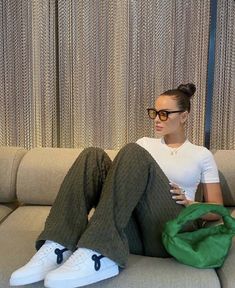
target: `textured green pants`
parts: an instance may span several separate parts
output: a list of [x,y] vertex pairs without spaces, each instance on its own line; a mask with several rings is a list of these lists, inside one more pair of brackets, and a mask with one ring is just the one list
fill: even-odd
[[[176,217],[183,208],[172,200],[170,190],[169,181],[157,163],[145,149],[134,143],[130,143],[120,150],[113,163],[102,149],[96,148],[87,148],[77,158],[65,178],[45,224],[43,232],[39,236],[36,244],[37,250],[45,240],[53,240],[72,250],[81,247],[92,249],[112,259],[122,267],[125,266],[129,252],[137,254],[160,257],[169,257],[161,242],[161,234],[165,222]],[[87,215],[92,207],[96,207],[95,213],[88,224]]]

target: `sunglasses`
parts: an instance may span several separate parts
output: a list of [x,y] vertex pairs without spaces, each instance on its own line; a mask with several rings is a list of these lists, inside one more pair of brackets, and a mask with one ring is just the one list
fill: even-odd
[[154,108],[149,108],[147,109],[148,113],[148,116],[152,119],[154,120],[157,116],[158,115],[160,120],[162,121],[166,121],[168,118],[169,114],[176,113],[184,112],[186,110],[170,111],[162,110],[158,111]]

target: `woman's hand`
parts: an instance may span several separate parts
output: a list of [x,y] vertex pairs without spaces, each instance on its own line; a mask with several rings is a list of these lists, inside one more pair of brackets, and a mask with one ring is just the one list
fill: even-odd
[[193,201],[188,200],[185,195],[185,192],[181,187],[174,183],[169,183],[171,187],[170,191],[172,194],[172,199],[174,199],[178,205],[179,204],[186,206],[190,205]]

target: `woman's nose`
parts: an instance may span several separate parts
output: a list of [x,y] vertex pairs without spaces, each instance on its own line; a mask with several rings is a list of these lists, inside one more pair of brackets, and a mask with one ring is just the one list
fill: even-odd
[[161,121],[158,114],[157,113],[155,120],[154,118],[155,123],[160,123]]

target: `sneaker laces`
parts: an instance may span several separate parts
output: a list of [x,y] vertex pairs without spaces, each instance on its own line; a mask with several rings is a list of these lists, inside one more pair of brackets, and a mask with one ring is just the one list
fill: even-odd
[[95,254],[93,255],[92,256],[92,260],[95,262],[94,265],[95,270],[98,271],[100,269],[101,265],[101,264],[100,260],[104,257],[106,257],[102,255],[98,256]]
[[48,257],[48,254],[52,252],[54,249],[54,252],[57,256],[57,264],[61,264],[63,260],[63,253],[68,250],[67,248],[61,249],[59,249],[56,243],[49,243],[51,244],[45,243],[38,251],[33,257],[32,260],[41,260],[46,257]]
[[100,269],[101,265],[100,260],[106,256],[100,255],[95,255],[93,251],[89,252],[87,250],[79,249],[71,255],[64,265],[65,265],[68,267],[74,267],[84,263],[88,258],[92,259],[94,262],[94,268],[97,272]]
[[57,256],[57,264],[61,264],[63,261],[63,253],[69,249],[66,248],[62,249],[56,248],[54,252]]
[[74,267],[78,265],[83,263],[87,258],[88,257],[87,253],[80,249],[76,251],[69,257],[69,259],[65,262],[64,266],[70,266]]

